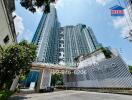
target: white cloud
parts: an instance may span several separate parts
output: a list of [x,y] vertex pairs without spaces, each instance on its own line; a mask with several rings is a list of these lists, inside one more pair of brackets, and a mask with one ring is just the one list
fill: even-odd
[[96,0],[96,2],[104,6],[113,0]]
[[32,31],[27,29],[24,33],[23,36],[24,39],[30,41],[32,40],[33,35],[34,35]]
[[91,1],[89,0],[75,0],[77,1],[69,0],[57,0],[55,6],[57,8],[61,8],[65,6],[75,6],[81,4],[86,4],[90,5],[91,3]]
[[13,13],[13,16],[17,15],[16,16],[14,19],[15,29],[17,34],[22,34],[25,28],[24,27],[23,21],[22,17],[19,16],[15,13]]
[[59,0],[57,1],[56,2],[55,7],[58,8],[60,8],[64,6],[64,2],[63,1],[65,0]]
[[19,16],[15,13],[13,13],[13,16],[17,16],[14,18],[15,29],[18,36],[17,37],[18,42],[24,40],[26,40],[30,42],[32,40],[33,34],[32,35],[33,31],[32,33],[29,29],[25,29],[23,22],[23,21],[22,17]]
[[36,9],[36,13],[38,14],[42,14],[44,9],[44,6],[38,8],[37,6]]
[[21,34],[19,34],[18,39],[18,41],[26,40],[30,42],[31,42],[33,35],[34,35],[33,32],[28,29],[26,30]]
[[131,29],[132,31],[132,23],[127,10],[123,11],[125,12],[125,16],[121,17],[119,17],[113,20],[113,25],[116,29],[117,28],[121,29],[120,34],[121,32],[121,36],[124,38],[127,38],[128,40],[132,40],[132,37],[129,32],[130,32]]

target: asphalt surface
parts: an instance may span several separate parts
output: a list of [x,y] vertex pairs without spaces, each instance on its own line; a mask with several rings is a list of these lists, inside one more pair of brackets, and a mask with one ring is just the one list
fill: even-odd
[[132,96],[126,95],[113,94],[105,93],[88,92],[83,91],[82,91],[64,90],[66,91],[61,91],[49,93],[35,94],[34,94],[21,95],[17,97],[13,97],[9,100],[132,100]]

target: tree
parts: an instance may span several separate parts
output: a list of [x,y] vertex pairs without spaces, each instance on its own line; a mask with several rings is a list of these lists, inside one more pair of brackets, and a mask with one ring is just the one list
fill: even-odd
[[56,0],[20,0],[20,2],[21,6],[25,8],[34,13],[35,11],[36,13],[36,9],[40,7],[43,7],[43,9],[45,13],[49,13],[50,11],[50,3],[56,2],[54,1]]
[[12,45],[6,48],[3,48],[2,53],[3,55],[2,56],[0,69],[0,87],[3,87],[4,84],[6,84],[6,87],[9,88],[13,80],[17,75],[24,74],[30,69],[30,63],[34,61],[36,57],[36,46],[33,44],[31,44],[26,41],[23,41],[17,44]]
[[53,74],[51,78],[51,85],[54,86],[59,85],[63,85],[63,74]]
[[[3,59],[3,49],[2,46],[0,45],[0,66],[2,66],[1,62],[2,63],[2,59]],[[1,67],[0,68],[1,68]]]
[[108,49],[110,48],[104,47],[99,48],[101,49],[104,54],[106,58],[111,58],[112,52]]
[[129,66],[129,70],[132,75],[132,66]]

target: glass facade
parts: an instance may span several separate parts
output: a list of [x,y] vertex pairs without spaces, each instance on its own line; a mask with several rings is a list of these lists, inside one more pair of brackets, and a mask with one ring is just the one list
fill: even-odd
[[58,63],[59,47],[59,31],[60,23],[58,22],[57,13],[55,8],[52,4],[51,6],[51,10],[50,13],[46,14],[43,14],[43,15],[40,22],[35,34],[33,38],[32,42],[38,46],[37,51],[37,62],[51,63],[55,64]]
[[27,75],[26,79],[21,82],[21,85],[22,83],[24,87],[29,87],[31,83],[32,82],[33,82],[37,83],[40,73],[40,72],[35,70],[31,70],[29,74]]
[[61,30],[64,36],[64,61],[67,66],[75,66],[74,59],[75,58],[80,55],[87,54],[88,54],[94,51],[102,45],[98,43],[91,28],[88,27],[87,29],[86,25],[80,24],[79,24],[75,26],[67,26],[62,28]]
[[90,53],[94,51],[102,45],[98,43],[91,28],[85,26],[87,25],[79,24],[75,26],[70,26],[60,27],[60,23],[58,22],[57,13],[55,8],[52,4],[50,13],[46,14],[43,14],[43,15],[37,29],[32,41],[32,42],[38,46],[37,51],[37,57],[36,61],[39,62],[57,64],[64,64],[68,66],[75,66],[74,59],[75,58],[80,55]]

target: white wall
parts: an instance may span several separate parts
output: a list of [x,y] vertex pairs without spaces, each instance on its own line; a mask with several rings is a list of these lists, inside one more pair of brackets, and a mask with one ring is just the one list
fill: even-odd
[[[74,82],[67,82],[66,85],[70,87],[97,87],[95,88],[100,87],[108,87],[125,88],[132,88],[132,76],[129,71],[128,67],[124,62],[120,56],[116,56],[112,58],[106,59],[103,61],[99,62],[99,64],[97,65],[91,65],[90,67],[89,63],[81,64],[83,65],[79,68],[75,70],[81,70],[87,72],[83,74],[80,73],[76,74],[76,81]],[[86,59],[85,61],[87,61]]]
[[51,73],[50,69],[46,68],[48,69],[44,69],[42,75],[40,87],[40,89],[45,89],[46,87],[50,87],[51,81]]
[[8,19],[6,11],[3,4],[3,0],[0,0],[0,45],[5,45],[3,40],[8,34],[9,38],[9,42],[6,44],[8,45],[13,43],[13,39],[11,29],[10,28]]
[[90,66],[94,64],[96,64],[104,59],[105,59],[105,55],[101,52],[96,55],[93,55],[90,57],[80,62],[78,68],[82,68],[86,66],[84,65],[88,66],[89,65]]

